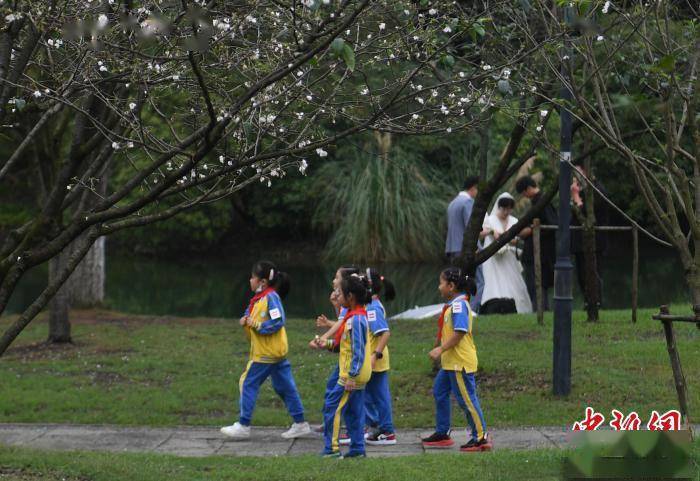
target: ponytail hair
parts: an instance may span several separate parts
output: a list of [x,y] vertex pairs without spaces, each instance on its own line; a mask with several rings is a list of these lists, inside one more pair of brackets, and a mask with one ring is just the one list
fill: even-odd
[[272,262],[262,260],[253,265],[252,272],[258,278],[267,280],[271,288],[272,286],[281,298],[284,299],[290,291],[290,276],[284,272],[278,271],[276,267]]
[[459,292],[465,292],[470,296],[474,296],[477,290],[476,283],[474,279],[466,274],[466,272],[457,267],[448,267],[442,271],[441,275],[445,278],[446,281],[454,284]]
[[380,274],[377,270],[368,267],[366,270],[366,275],[370,285],[371,295],[379,295],[383,292],[382,296],[384,300],[389,301],[393,300],[396,296],[396,292],[393,283]]
[[372,298],[369,281],[366,277],[357,274],[353,274],[341,280],[341,285],[340,287],[343,294],[346,298],[350,293],[354,296],[357,304],[365,305],[371,302]]

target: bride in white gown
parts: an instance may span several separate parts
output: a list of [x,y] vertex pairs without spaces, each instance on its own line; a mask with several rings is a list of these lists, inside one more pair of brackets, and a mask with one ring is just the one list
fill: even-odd
[[[522,274],[523,268],[516,256],[515,238],[514,241],[504,246],[483,264],[484,288],[481,304],[483,307],[489,300],[498,299],[513,299],[518,313],[527,313],[532,312],[532,306]],[[481,236],[484,240],[484,248],[492,243],[517,222],[516,218],[511,215],[515,202],[513,197],[507,192],[499,196],[490,214],[484,220]]]

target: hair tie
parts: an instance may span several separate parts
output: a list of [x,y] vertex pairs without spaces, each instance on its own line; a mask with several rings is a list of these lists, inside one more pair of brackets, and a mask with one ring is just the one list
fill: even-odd
[[270,269],[269,280],[272,281],[274,277],[274,269],[272,268]]

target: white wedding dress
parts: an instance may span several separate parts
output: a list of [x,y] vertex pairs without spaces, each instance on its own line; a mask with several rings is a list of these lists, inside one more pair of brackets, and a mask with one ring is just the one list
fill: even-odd
[[[492,299],[498,299],[509,298],[515,301],[517,313],[532,313],[532,304],[522,274],[523,268],[516,256],[516,248],[508,244],[482,264],[485,284],[481,304],[485,304]],[[497,215],[498,207],[498,201],[502,198],[514,199],[509,193],[502,193],[496,201],[490,215],[485,218],[483,226],[501,234],[518,222],[514,216],[508,216],[507,221],[503,222]],[[484,249],[496,240],[491,233],[484,240]]]

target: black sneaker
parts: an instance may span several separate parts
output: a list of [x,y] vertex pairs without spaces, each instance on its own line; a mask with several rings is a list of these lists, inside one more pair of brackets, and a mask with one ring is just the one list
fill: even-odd
[[362,453],[355,452],[355,453],[348,452],[347,454],[343,455],[342,459],[355,459],[366,458],[366,454],[362,452]]
[[454,445],[454,442],[448,434],[433,433],[431,436],[421,439],[423,446],[433,448],[448,448]]
[[485,435],[481,440],[476,440],[472,439],[467,443],[461,446],[459,451],[466,452],[473,452],[490,451],[493,446],[489,436]]
[[322,458],[339,459],[343,459],[343,457],[340,451],[335,451],[329,452],[323,451],[319,454]]

